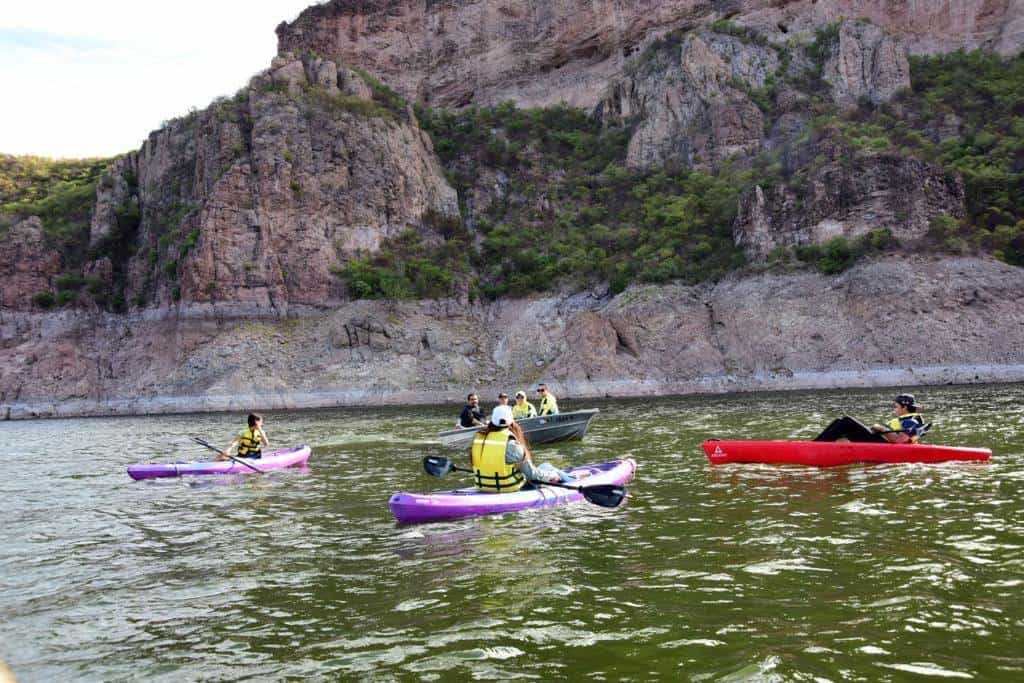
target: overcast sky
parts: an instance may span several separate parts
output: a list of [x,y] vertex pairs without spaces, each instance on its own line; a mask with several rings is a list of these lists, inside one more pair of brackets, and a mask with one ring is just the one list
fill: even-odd
[[187,113],[190,107],[203,108],[218,95],[231,95],[247,83],[250,76],[268,66],[276,51],[275,26],[282,20],[291,20],[316,0],[177,0],[173,2],[102,0],[43,0],[27,1],[10,0],[0,13],[0,153],[66,157],[109,156],[138,148],[145,137],[163,121]]

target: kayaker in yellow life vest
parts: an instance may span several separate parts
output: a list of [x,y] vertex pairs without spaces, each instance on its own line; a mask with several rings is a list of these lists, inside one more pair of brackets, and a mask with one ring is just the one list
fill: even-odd
[[248,427],[240,431],[235,440],[225,449],[221,453],[217,460],[227,460],[229,451],[237,445],[237,456],[240,457],[257,459],[262,457],[261,446],[269,446],[269,441],[262,428],[263,418],[257,414],[249,414],[247,419]]
[[511,408],[506,405],[495,406],[487,426],[475,435],[471,448],[471,464],[475,477],[475,484],[479,490],[496,493],[506,493],[518,490],[531,481],[547,482],[574,481],[574,477],[547,463],[534,467],[525,437],[521,429],[514,421]]
[[537,410],[533,404],[526,400],[526,396],[525,392],[520,390],[516,392],[514,396],[515,400],[515,404],[513,407],[513,416],[515,420],[531,418],[537,416]]
[[893,412],[897,416],[884,425],[878,424],[871,425],[871,430],[881,436],[887,441],[894,443],[916,443],[927,430],[923,417],[919,414],[914,395],[909,394],[900,394],[893,401]]
[[896,417],[889,421],[887,425],[875,424],[869,427],[849,416],[844,416],[833,421],[813,440],[817,441],[836,441],[840,439],[846,439],[852,442],[869,443],[915,443],[931,426],[925,424],[923,418],[919,413],[914,396],[909,394],[900,394],[893,400],[893,411]]
[[542,383],[537,386],[537,391],[540,396],[539,416],[552,415],[556,415],[559,411],[556,397],[548,391],[546,384]]

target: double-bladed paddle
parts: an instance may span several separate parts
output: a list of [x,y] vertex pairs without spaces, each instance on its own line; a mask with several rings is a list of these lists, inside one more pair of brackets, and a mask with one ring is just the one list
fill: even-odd
[[221,450],[201,439],[195,437],[191,437],[193,441],[219,454],[226,455],[226,457],[233,461],[243,465],[258,473],[265,473],[264,471],[250,464],[239,458],[232,456],[229,454],[224,454]]
[[[589,486],[574,486],[563,483],[553,483],[535,480],[530,480],[529,483],[540,486],[550,486],[579,491],[587,501],[604,507],[613,508],[621,504],[626,495],[626,487],[619,485],[605,484]],[[454,465],[448,458],[441,456],[427,456],[423,458],[423,467],[430,476],[442,477],[453,471],[473,473],[472,469],[464,468]]]

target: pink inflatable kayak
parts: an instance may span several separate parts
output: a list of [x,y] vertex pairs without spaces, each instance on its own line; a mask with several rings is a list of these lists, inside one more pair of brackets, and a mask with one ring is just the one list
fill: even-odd
[[[150,478],[171,477],[187,475],[232,474],[257,474],[254,470],[241,463],[231,460],[223,461],[183,462],[159,464],[155,463],[142,463],[129,466],[127,472],[135,480]],[[300,445],[292,448],[265,453],[260,459],[242,459],[256,469],[262,471],[286,468],[306,463],[312,451],[308,445]]]
[[742,463],[795,464],[826,467],[866,462],[877,463],[932,463],[963,460],[988,460],[991,454],[989,449],[917,444],[868,443],[801,441],[726,441],[710,440],[703,443],[702,447],[711,464]]
[[[576,490],[546,486],[535,488],[525,488],[511,493],[490,493],[470,488],[420,494],[410,493],[395,493],[389,501],[389,506],[396,520],[401,523],[426,522],[470,516],[502,513],[583,500],[584,496]],[[637,467],[635,461],[628,458],[599,464],[580,466],[567,471],[581,479],[568,484],[582,486],[603,484],[622,485],[631,480]]]

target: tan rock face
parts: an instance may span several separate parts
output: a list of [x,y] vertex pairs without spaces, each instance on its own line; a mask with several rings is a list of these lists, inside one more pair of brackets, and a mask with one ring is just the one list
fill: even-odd
[[[580,398],[687,392],[976,381],[1024,378],[1024,349],[1005,340],[1016,338],[1023,323],[1024,270],[986,259],[894,259],[863,262],[837,277],[811,273],[755,275],[694,287],[677,285],[632,287],[614,298],[588,292],[466,306],[451,302],[350,302],[285,322],[219,321],[194,305],[169,315],[112,315],[78,310],[47,314],[9,313],[0,318],[0,415],[52,414],[217,409],[249,410],[293,406],[450,401],[455,412],[469,389],[487,397],[547,380],[565,408],[583,407]],[[927,315],[909,316],[894,327],[890,311],[878,303],[898,299],[915,302]],[[251,376],[255,367],[264,379],[258,396],[252,391]],[[909,369],[905,349],[914,349]]]
[[741,198],[739,210],[733,229],[736,244],[743,248],[749,260],[760,262],[776,247],[790,247],[824,242],[834,237],[855,238],[877,228],[889,229],[903,245],[911,246],[927,234],[932,218],[941,215],[961,217],[965,214],[965,192],[962,177],[948,174],[940,168],[911,158],[888,155],[878,155],[858,158],[849,163],[842,161],[842,153],[837,151],[832,161],[813,171],[802,187],[780,186],[769,188],[756,187]]
[[92,214],[89,244],[93,246],[113,233],[117,233],[117,213],[127,202],[137,201],[136,192],[130,181],[137,167],[137,155],[133,152],[116,159],[97,185],[96,203]]
[[457,215],[456,192],[447,184],[428,138],[408,114],[389,111],[371,100],[371,91],[357,74],[320,58],[301,60],[278,56],[270,71],[258,77],[233,100],[216,103],[206,110],[178,120],[150,136],[135,160],[142,214],[138,253],[131,259],[126,295],[129,302],[151,303],[231,301],[265,314],[280,314],[291,304],[322,304],[344,298],[340,283],[330,270],[355,252],[376,252],[381,241],[408,228],[421,229],[425,214]]
[[609,96],[597,109],[602,118],[639,121],[629,145],[627,163],[633,168],[649,168],[670,164],[701,167],[713,166],[730,156],[752,154],[760,150],[764,125],[764,115],[742,88],[764,88],[766,81],[779,70],[779,55],[773,48],[747,43],[735,37],[708,31],[687,34],[677,48],[661,49],[636,69],[638,73],[612,85]]
[[852,106],[862,99],[867,99],[876,104],[887,101],[899,91],[910,87],[910,70],[905,47],[902,41],[888,34],[877,26],[863,21],[845,21],[840,24],[837,45],[833,56],[825,64],[823,78],[832,85],[832,98],[842,106]]
[[31,216],[10,227],[5,235],[0,236],[0,309],[27,309],[33,307],[32,298],[37,294],[52,289],[53,280],[61,271],[61,258],[58,252],[46,246],[42,223],[38,217]]
[[341,63],[365,68],[408,98],[440,106],[487,105],[512,100],[523,106],[542,106],[563,101],[589,110],[601,96],[609,79],[620,72],[629,54],[648,37],[713,15],[713,3],[706,0],[604,0],[597,2],[578,0],[550,0],[540,3],[529,0],[457,0],[453,2],[414,2],[410,0],[343,0],[309,8],[292,23],[278,26],[279,53],[309,50]]
[[805,39],[821,26],[844,19],[866,18],[894,35],[903,36],[912,53],[936,53],[981,47],[1015,55],[1024,43],[1024,0],[946,0],[899,2],[888,0],[627,0],[550,0],[540,3],[527,0],[456,0],[449,2],[414,2],[410,0],[336,0],[307,9],[293,23],[278,26],[279,53],[310,51],[343,64],[364,68],[409,98],[441,106],[488,105],[511,100],[522,106],[544,106],[563,101],[589,110],[604,98],[607,82],[621,76],[630,58],[653,38],[678,28],[693,28],[725,17],[741,25],[755,27],[780,43],[802,33]]
[[905,40],[912,54],[939,54],[961,49],[990,49],[1007,56],[1019,53],[1024,42],[1024,0],[916,0],[902,1],[880,0],[784,0],[780,2],[765,1],[744,3],[746,7],[739,19],[745,24],[779,32],[783,26],[789,35],[800,32],[813,32],[816,28],[845,19],[866,19]]

